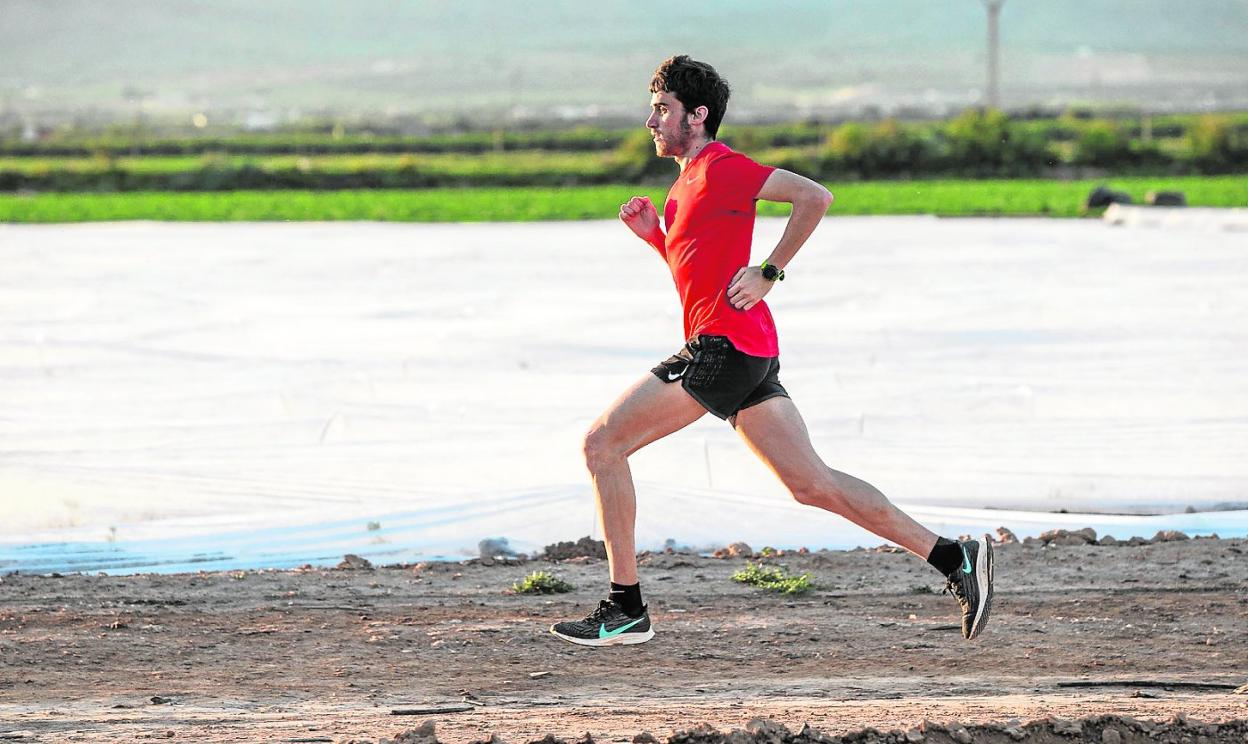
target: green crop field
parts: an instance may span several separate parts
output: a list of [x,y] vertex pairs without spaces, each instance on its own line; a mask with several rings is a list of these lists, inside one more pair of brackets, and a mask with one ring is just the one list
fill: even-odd
[[335,173],[348,173],[369,170],[391,170],[407,167],[438,175],[468,175],[483,173],[522,174],[536,172],[566,173],[571,176],[602,172],[615,156],[610,152],[557,152],[535,150],[479,153],[472,154],[450,153],[314,155],[265,155],[207,154],[198,156],[82,157],[0,157],[0,170],[29,174],[64,172],[104,172],[111,169],[141,173],[179,173],[207,168],[240,167],[249,166],[266,170],[294,169]]
[[[260,191],[165,193],[52,193],[32,195],[0,194],[0,222],[43,223],[131,220],[199,221],[307,221],[354,220],[451,222],[613,219],[620,203],[641,192],[660,204],[666,190],[622,185],[569,188],[526,188],[328,191]],[[1082,203],[1091,189],[1102,183],[1130,194],[1140,203],[1148,190],[1182,190],[1192,206],[1248,207],[1248,180],[1242,176],[1218,177],[1160,177],[1118,178],[1102,181],[994,180],[929,180],[827,184],[837,197],[831,215],[931,214],[941,216],[1082,216]],[[761,202],[759,215],[786,215],[787,205]]]

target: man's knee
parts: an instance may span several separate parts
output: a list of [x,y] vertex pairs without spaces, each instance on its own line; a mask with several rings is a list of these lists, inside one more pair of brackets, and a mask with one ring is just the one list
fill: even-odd
[[846,495],[834,478],[827,476],[818,476],[788,483],[788,487],[795,501],[801,504],[822,508],[839,514],[844,511],[846,503]]
[[585,435],[583,443],[583,453],[586,465],[591,473],[595,473],[620,459],[621,454],[610,429],[600,422],[596,422]]

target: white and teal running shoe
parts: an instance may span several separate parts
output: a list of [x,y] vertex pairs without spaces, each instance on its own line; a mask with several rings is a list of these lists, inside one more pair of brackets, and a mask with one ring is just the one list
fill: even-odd
[[953,595],[959,603],[962,613],[962,633],[967,640],[974,639],[981,631],[988,620],[993,592],[993,561],[991,539],[986,533],[981,539],[959,542],[963,555],[963,564],[947,577],[947,583],[944,591]]
[[654,637],[648,613],[644,607],[640,617],[631,617],[617,605],[609,600],[602,600],[597,608],[583,620],[560,622],[551,626],[550,631],[555,635],[572,643],[588,646],[630,645],[643,643]]

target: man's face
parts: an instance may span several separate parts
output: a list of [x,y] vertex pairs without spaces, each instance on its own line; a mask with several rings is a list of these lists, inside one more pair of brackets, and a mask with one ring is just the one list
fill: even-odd
[[693,147],[694,134],[683,105],[672,93],[660,91],[652,94],[651,113],[646,123],[654,140],[657,155],[661,157],[680,157]]

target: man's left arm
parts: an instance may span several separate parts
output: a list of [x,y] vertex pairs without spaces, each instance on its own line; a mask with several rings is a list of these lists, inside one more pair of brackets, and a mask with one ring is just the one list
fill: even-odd
[[[833,196],[825,187],[803,176],[777,168],[765,181],[756,198],[763,200],[792,203],[793,208],[782,237],[764,263],[782,270],[788,264],[812,233],[833,201]],[[729,286],[728,299],[735,309],[748,310],[764,297],[775,283],[765,278],[760,267],[742,267],[736,273]]]

